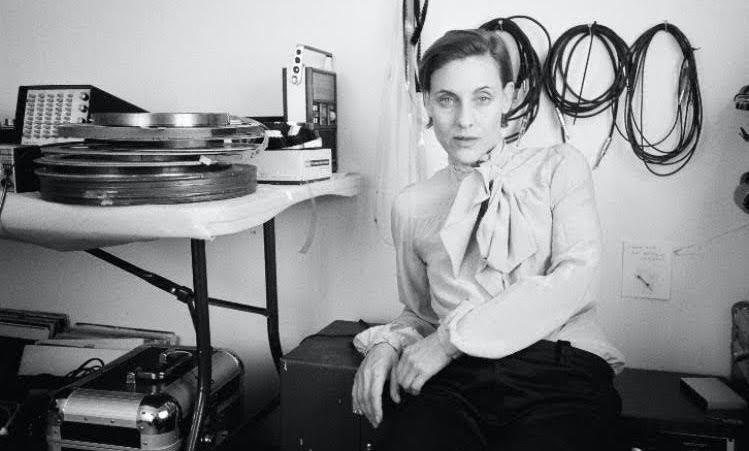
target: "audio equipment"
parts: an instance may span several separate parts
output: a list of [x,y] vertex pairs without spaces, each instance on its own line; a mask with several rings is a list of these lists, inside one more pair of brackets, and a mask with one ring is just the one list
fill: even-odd
[[528,16],[513,16],[506,18],[499,18],[493,19],[481,25],[481,29],[498,33],[506,33],[512,38],[509,42],[514,42],[517,48],[519,60],[519,67],[515,81],[515,93],[512,106],[503,118],[503,127],[510,121],[521,120],[515,131],[505,136],[506,142],[514,142],[520,140],[524,134],[534,121],[538,113],[540,97],[544,87],[543,79],[542,64],[537,52],[533,47],[526,33],[517,25],[516,20],[521,19],[529,20],[539,27],[546,37],[548,48],[551,49],[551,40],[547,30],[540,22]]
[[0,448],[5,449],[13,449],[10,445],[15,435],[20,435],[17,431],[17,424],[14,424],[14,421],[18,416],[21,406],[18,402],[15,402],[0,400]]
[[263,123],[268,129],[268,148],[252,161],[258,168],[258,182],[265,183],[288,184],[298,184],[327,179],[332,176],[332,156],[331,149],[322,148],[322,139],[313,124],[292,122],[271,121]]
[[[333,172],[337,171],[337,111],[336,74],[332,71],[333,59],[332,53],[312,47],[299,44],[295,50],[293,62],[290,67],[282,69],[284,115],[285,121],[310,123],[319,133],[323,141],[322,146],[331,149],[332,157],[332,168]],[[312,55],[323,56],[315,61]]]
[[[544,78],[546,91],[555,108],[560,124],[563,142],[568,140],[567,126],[564,120],[565,115],[574,117],[573,121],[579,118],[589,118],[610,110],[612,116],[607,135],[598,150],[593,167],[597,168],[609,148],[616,125],[620,97],[626,86],[628,57],[628,45],[614,30],[594,22],[572,27],[561,35],[550,49],[544,68]],[[592,96],[583,94],[594,39],[599,41],[608,56],[612,73],[611,82],[602,93]],[[579,87],[572,87],[569,71],[575,50],[586,39],[587,45],[585,64]]]
[[256,189],[257,171],[255,166],[246,163],[266,145],[265,126],[253,120],[234,118],[224,113],[98,113],[91,116],[93,123],[60,125],[59,132],[61,136],[85,141],[43,147],[44,156],[36,160],[38,167],[35,172],[39,178],[41,197],[49,201],[74,204],[105,206],[117,206],[151,204],[169,204],[220,200],[252,194]]
[[257,165],[258,171],[257,178],[260,183],[296,184],[329,179],[331,175],[331,149],[317,148],[315,149],[294,149],[270,150],[263,152],[254,159],[253,163]]
[[176,162],[146,164],[142,163],[130,164],[102,163],[94,167],[90,162],[62,161],[51,162],[47,160],[39,163],[45,166],[35,171],[39,177],[41,197],[48,201],[83,205],[116,206],[152,204],[172,204],[219,200],[248,195],[256,190],[256,167],[251,165],[231,165],[217,164],[206,166],[199,162]]
[[13,123],[6,117],[1,124],[0,122],[0,143],[17,143],[21,140],[17,136],[16,129]]
[[0,144],[0,188],[9,192],[15,192],[20,193],[24,192],[37,191],[39,186],[38,178],[34,175],[34,159],[40,157],[41,153],[39,147],[35,146],[22,146],[11,144]]
[[16,132],[21,144],[30,144],[41,145],[76,140],[74,139],[63,139],[58,133],[58,127],[63,124],[88,122],[92,113],[107,112],[144,112],[145,110],[96,87],[91,85],[35,85],[19,87],[15,119]]
[[[196,381],[198,372],[195,347],[167,347],[144,345],[124,355],[95,372],[76,381],[53,394],[53,401],[48,413],[46,429],[47,449],[51,451],[73,450],[104,451],[156,450],[163,451],[176,451],[181,449],[190,426],[196,398]],[[210,412],[201,431],[201,442],[212,447],[218,445],[240,425],[241,416],[242,364],[234,355],[224,350],[213,350],[210,357],[212,377],[206,412]]]
[[74,138],[115,141],[152,141],[198,139],[206,140],[221,139],[235,135],[245,135],[255,130],[254,126],[199,127],[161,127],[145,128],[132,126],[128,127],[122,127],[116,126],[112,127],[93,124],[59,125],[58,130],[62,136]]
[[247,145],[233,145],[220,147],[214,146],[192,147],[192,142],[188,143],[188,147],[174,147],[155,145],[151,143],[138,143],[132,142],[122,143],[99,141],[89,141],[84,143],[80,142],[67,143],[44,147],[44,154],[63,154],[84,156],[88,155],[132,157],[132,159],[147,159],[151,156],[153,160],[161,159],[165,160],[175,156],[177,160],[190,159],[198,159],[203,155],[235,155],[240,152],[251,150],[254,148]]
[[135,113],[128,114],[111,113],[98,113],[93,116],[95,124],[102,126],[127,127],[224,127],[231,125],[231,118],[229,114],[225,113]]
[[[695,50],[684,33],[675,25],[665,22],[649,28],[633,43],[629,50],[629,60],[627,71],[624,111],[625,136],[635,154],[644,164],[647,170],[657,176],[670,176],[681,170],[691,159],[697,147],[701,135],[703,119],[703,106],[695,56]],[[678,90],[673,97],[674,109],[674,120],[666,134],[657,138],[645,136],[643,107],[645,92],[644,84],[645,61],[654,38],[659,32],[663,32],[674,40],[678,47],[682,57],[678,74]]]

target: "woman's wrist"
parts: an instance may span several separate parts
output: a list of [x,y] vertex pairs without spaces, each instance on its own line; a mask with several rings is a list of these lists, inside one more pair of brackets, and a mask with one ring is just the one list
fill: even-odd
[[463,353],[450,341],[449,334],[448,324],[442,324],[436,331],[438,341],[447,355],[452,359],[459,357]]
[[374,343],[371,347],[368,352],[370,352],[376,348],[379,347],[383,347],[391,349],[398,355],[400,355],[401,351],[401,350],[392,343],[389,341],[385,340]]

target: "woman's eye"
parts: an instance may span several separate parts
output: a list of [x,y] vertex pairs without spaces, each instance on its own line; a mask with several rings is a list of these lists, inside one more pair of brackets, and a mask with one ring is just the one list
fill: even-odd
[[479,96],[478,99],[480,103],[487,103],[491,102],[492,98],[489,96]]
[[454,105],[455,101],[456,100],[452,97],[448,96],[438,97],[438,103],[443,106],[450,106]]

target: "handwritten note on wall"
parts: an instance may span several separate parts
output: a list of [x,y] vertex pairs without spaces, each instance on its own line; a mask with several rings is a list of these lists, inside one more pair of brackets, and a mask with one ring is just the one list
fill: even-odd
[[654,299],[669,300],[671,293],[671,258],[673,251],[671,243],[662,242],[633,242],[625,241],[623,244],[622,297],[637,297]]

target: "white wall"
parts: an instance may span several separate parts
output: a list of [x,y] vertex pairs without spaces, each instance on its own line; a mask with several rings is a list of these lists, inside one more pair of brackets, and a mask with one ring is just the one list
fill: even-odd
[[[386,320],[398,313],[392,250],[382,243],[373,222],[373,185],[380,100],[393,23],[401,8],[396,0],[252,1],[51,1],[2,0],[0,10],[0,118],[13,116],[18,84],[91,83],[151,111],[220,111],[252,115],[282,114],[280,71],[298,41],[334,52],[338,74],[340,169],[364,174],[366,191],[356,199],[324,199],[319,202],[321,221],[309,254],[297,254],[307,231],[309,204],[299,205],[280,215],[277,221],[281,324],[285,351],[334,318]],[[705,110],[703,138],[695,156],[682,172],[666,179],[651,176],[620,138],[615,139],[604,162],[594,175],[605,237],[605,266],[601,292],[600,320],[614,343],[625,353],[631,366],[724,374],[728,372],[729,305],[749,296],[749,232],[747,228],[710,240],[749,221],[733,204],[731,195],[741,173],[749,169],[749,150],[737,135],[738,126],[747,123],[747,114],[733,109],[732,97],[747,80],[747,4],[744,0],[633,1],[617,4],[586,0],[520,2],[467,0],[461,2],[431,1],[424,39],[427,45],[448,29],[476,26],[493,17],[527,13],[545,24],[554,38],[573,25],[595,20],[616,30],[629,44],[648,27],[665,19],[681,27],[696,48]],[[83,253],[59,253],[24,244],[0,241],[0,305],[68,311],[74,321],[108,322],[177,330],[186,344],[194,341],[186,309],[165,294]],[[215,240],[208,245],[209,287],[212,296],[258,305],[264,297],[261,231],[254,230]],[[267,346],[263,317],[211,309],[214,344],[235,349],[246,362],[250,411],[258,409],[277,386]],[[674,256],[672,299],[664,302],[620,297],[621,240],[664,240],[678,247],[693,245],[686,256]],[[184,239],[118,246],[110,251],[189,286],[189,245]],[[670,105],[658,95],[671,87],[654,75],[670,76],[674,61],[673,45],[662,39],[654,52],[652,101],[646,105],[655,131],[671,116]],[[607,118],[579,122],[572,129],[574,144],[591,157],[602,139]],[[559,135],[546,100],[525,141],[529,144],[556,143]],[[590,79],[608,76],[604,65],[593,65]],[[439,149],[429,150],[433,158],[439,158]]]

